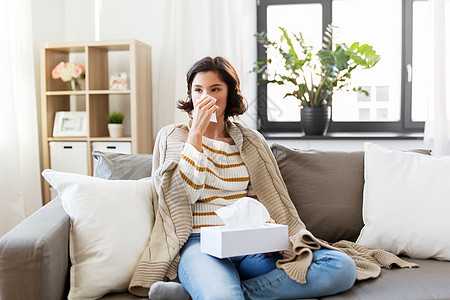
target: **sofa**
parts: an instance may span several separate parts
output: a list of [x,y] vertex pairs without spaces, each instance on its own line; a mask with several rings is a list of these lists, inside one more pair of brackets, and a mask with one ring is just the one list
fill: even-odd
[[[311,232],[316,236],[329,242],[336,242],[342,240],[356,241],[364,225],[363,205],[365,178],[365,151],[346,152],[291,149],[274,143],[271,148],[289,192],[301,218]],[[0,299],[6,300],[25,299],[39,299],[46,300],[67,298],[70,285],[70,273],[69,242],[71,227],[71,222],[61,203],[61,199],[56,197],[5,235],[0,240]],[[396,267],[389,269],[382,268],[378,278],[356,282],[352,289],[341,294],[324,297],[322,299],[450,299],[450,262],[445,260],[413,258],[398,253],[406,261],[416,263],[420,267],[403,269]],[[95,152],[94,156],[98,161],[94,176],[111,180],[120,179],[136,180],[151,175],[151,155],[135,155]],[[102,299],[133,299],[138,298],[124,291],[106,294]],[[411,150],[422,155],[429,155],[431,151],[423,150]]]

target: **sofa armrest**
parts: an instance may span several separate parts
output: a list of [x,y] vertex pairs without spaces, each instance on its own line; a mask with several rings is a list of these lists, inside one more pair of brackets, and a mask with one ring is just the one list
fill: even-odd
[[69,239],[70,221],[68,216],[62,208],[61,199],[57,197],[11,230],[0,239],[0,299],[66,299],[68,291],[69,269]]

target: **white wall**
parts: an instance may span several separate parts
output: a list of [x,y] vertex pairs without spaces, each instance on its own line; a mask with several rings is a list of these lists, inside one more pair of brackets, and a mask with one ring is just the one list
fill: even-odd
[[[100,40],[135,39],[145,43],[152,47],[152,64],[153,124],[153,134],[155,138],[157,133],[160,128],[157,127],[157,118],[165,119],[165,125],[173,123],[173,112],[159,111],[157,101],[175,101],[175,99],[157,99],[157,92],[160,63],[159,65],[163,33],[164,15],[164,1],[152,0],[134,0],[128,1],[112,0],[102,1],[101,8],[99,32]],[[124,111],[125,115],[129,114],[128,108],[124,106],[120,107],[120,98],[115,105],[111,103],[111,110],[115,107],[119,110]],[[125,118],[125,132],[130,130]]]
[[64,39],[58,41],[90,41],[95,39],[95,26],[95,0],[88,1],[84,0],[74,1],[64,0],[66,1],[60,1],[64,3]]

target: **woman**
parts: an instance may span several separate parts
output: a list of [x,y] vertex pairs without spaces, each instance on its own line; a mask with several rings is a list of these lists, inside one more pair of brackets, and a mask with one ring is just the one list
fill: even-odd
[[[178,107],[186,111],[191,119],[187,125],[173,125],[163,128],[158,135],[154,155],[153,177],[158,198],[155,223],[149,247],[140,263],[130,286],[130,291],[136,293],[143,287],[152,285],[149,295],[151,299],[168,299],[183,296],[184,290],[172,282],[163,282],[164,277],[173,280],[178,278],[182,285],[193,299],[264,299],[318,297],[342,292],[352,287],[357,276],[354,261],[344,253],[322,247],[333,248],[315,238],[307,231],[290,199],[273,156],[265,140],[259,133],[229,120],[245,112],[246,108],[240,89],[240,83],[236,71],[228,61],[221,57],[205,57],[194,64],[187,74],[188,95],[186,101],[179,101]],[[291,248],[283,253],[249,255],[224,259],[219,259],[200,252],[200,227],[223,225],[222,220],[213,212],[219,208],[230,204],[245,196],[253,196],[266,206],[273,220],[277,223],[289,225]],[[210,121],[214,113],[218,122]]]

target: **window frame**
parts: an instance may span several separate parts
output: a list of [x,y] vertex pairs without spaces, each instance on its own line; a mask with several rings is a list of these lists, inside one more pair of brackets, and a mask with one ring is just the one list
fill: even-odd
[[[332,133],[339,132],[383,132],[408,133],[423,131],[425,122],[414,122],[411,115],[412,109],[412,82],[407,82],[407,64],[412,65],[412,35],[413,1],[426,1],[424,0],[402,0],[402,31],[402,40],[401,79],[400,120],[396,121],[364,122],[365,121],[351,122],[335,122],[331,120],[329,125],[328,132]],[[332,0],[259,0],[257,7],[257,32],[267,32],[267,7],[270,5],[303,4],[316,3],[322,5],[322,32],[325,32],[326,26],[332,22]],[[258,120],[257,127],[259,131],[263,133],[286,132],[301,132],[300,121],[296,122],[281,122],[269,121],[267,115],[267,85],[258,83],[258,93],[257,102]],[[266,56],[265,49],[261,44],[257,43],[257,57]],[[261,76],[258,75],[258,82]]]

